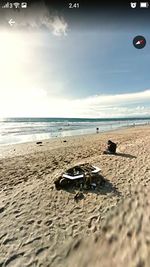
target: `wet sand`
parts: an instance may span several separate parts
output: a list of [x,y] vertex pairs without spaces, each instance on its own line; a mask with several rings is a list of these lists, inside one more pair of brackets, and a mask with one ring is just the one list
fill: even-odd
[[[42,141],[42,144],[31,143],[14,145],[0,148],[0,266],[48,266],[97,266],[134,266],[138,267],[149,266],[150,260],[150,210],[149,206],[150,172],[150,126],[139,126],[107,133],[101,133],[93,135],[70,137]],[[102,168],[102,175],[106,180],[105,185],[99,190],[83,192],[84,198],[78,202],[74,201],[75,191],[55,190],[54,179],[64,170],[74,165],[87,162]],[[108,138],[118,143],[118,155],[102,155]]]

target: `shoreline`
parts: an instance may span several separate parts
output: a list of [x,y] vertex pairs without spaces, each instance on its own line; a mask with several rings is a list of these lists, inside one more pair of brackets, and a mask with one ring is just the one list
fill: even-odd
[[78,138],[82,137],[91,136],[100,135],[109,133],[113,132],[112,133],[124,130],[125,129],[130,129],[138,127],[150,127],[150,124],[148,123],[143,124],[122,126],[121,126],[117,128],[113,129],[106,130],[100,131],[99,132],[99,133],[94,132],[92,133],[77,134],[73,135],[60,136],[56,137],[52,137],[44,139],[39,139],[32,141],[19,142],[15,143],[5,144],[0,144],[0,149],[2,148],[6,148],[10,146],[14,146],[30,144],[35,144],[37,142],[49,142],[59,140],[74,138]]
[[[0,159],[10,157],[32,154],[34,150],[39,152],[56,149],[60,147],[65,147],[69,145],[74,142],[81,142],[90,139],[96,142],[99,138],[106,141],[112,136],[126,133],[126,131],[134,130],[138,129],[144,130],[145,128],[149,128],[150,126],[146,124],[146,125],[129,126],[125,127],[118,128],[114,130],[96,133],[90,134],[76,135],[72,136],[60,137],[53,138],[41,140],[22,143],[20,143],[5,145],[0,146]],[[41,144],[36,144],[37,142],[41,142]],[[106,143],[104,143],[105,147]]]
[[[12,144],[8,145],[0,146],[0,159],[6,158],[9,157],[13,157],[31,154],[35,152],[39,152],[57,149],[60,147],[63,148],[63,147],[67,147],[75,142],[76,143],[88,142],[88,139],[94,141],[92,142],[96,142],[100,138],[105,143],[103,144],[105,147],[107,140],[108,140],[112,137],[114,138],[119,134],[123,134],[131,130],[139,130],[139,129],[143,130],[149,128],[150,126],[146,124],[147,125],[142,125],[126,127],[119,128],[111,131],[108,131],[99,133],[79,135],[62,137],[53,138],[41,140],[22,143]],[[40,144],[35,144],[38,142],[43,142]],[[117,143],[117,138],[116,141]]]
[[[0,148],[3,147],[11,145],[23,144],[28,143],[32,143],[42,141],[58,139],[72,137],[79,136],[90,135],[94,135],[96,132],[96,128],[93,127],[93,128],[82,129],[78,130],[71,130],[72,133],[74,132],[74,134],[67,134],[69,131],[65,131],[61,133],[67,133],[63,136],[50,136],[46,138],[40,138],[40,137],[34,140],[29,141],[31,140],[24,141],[22,138],[22,141],[7,143],[0,144]],[[113,128],[113,126],[112,126],[108,129],[101,130],[100,127],[98,128],[100,129],[99,134],[110,132],[118,131],[119,130],[128,128],[144,126],[149,126],[150,124],[150,122],[146,122],[148,123],[134,124],[134,123],[131,125],[124,125]],[[76,131],[82,132],[83,131],[85,132],[83,133],[77,133]],[[35,139],[36,135],[33,135]],[[37,135],[39,135],[38,133]]]

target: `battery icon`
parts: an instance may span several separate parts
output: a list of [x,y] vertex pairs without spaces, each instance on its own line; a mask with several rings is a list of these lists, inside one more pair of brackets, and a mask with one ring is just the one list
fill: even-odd
[[149,7],[149,3],[147,2],[140,2],[140,8],[148,8]]

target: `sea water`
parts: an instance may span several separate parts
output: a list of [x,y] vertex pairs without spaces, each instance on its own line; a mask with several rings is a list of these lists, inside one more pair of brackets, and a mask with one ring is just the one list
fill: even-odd
[[85,118],[87,119],[75,118],[6,118],[0,120],[0,145],[4,145],[11,144],[27,142],[59,137],[71,136],[85,134],[91,134],[96,133],[96,128],[99,128],[99,133],[106,131],[110,131],[122,127],[138,125],[149,124],[150,122],[150,118],[138,118],[106,119],[91,119]]

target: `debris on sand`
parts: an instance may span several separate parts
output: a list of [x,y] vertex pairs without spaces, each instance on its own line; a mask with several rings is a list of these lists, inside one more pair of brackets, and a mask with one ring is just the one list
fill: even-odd
[[80,199],[81,200],[85,198],[83,193],[82,192],[78,192],[74,197],[74,199],[77,203]]
[[57,190],[64,189],[74,188],[83,189],[96,189],[96,187],[104,182],[104,178],[99,174],[101,170],[100,168],[93,166],[88,163],[84,164],[80,164],[68,169],[67,171],[63,173],[57,178],[56,179],[54,183]]

